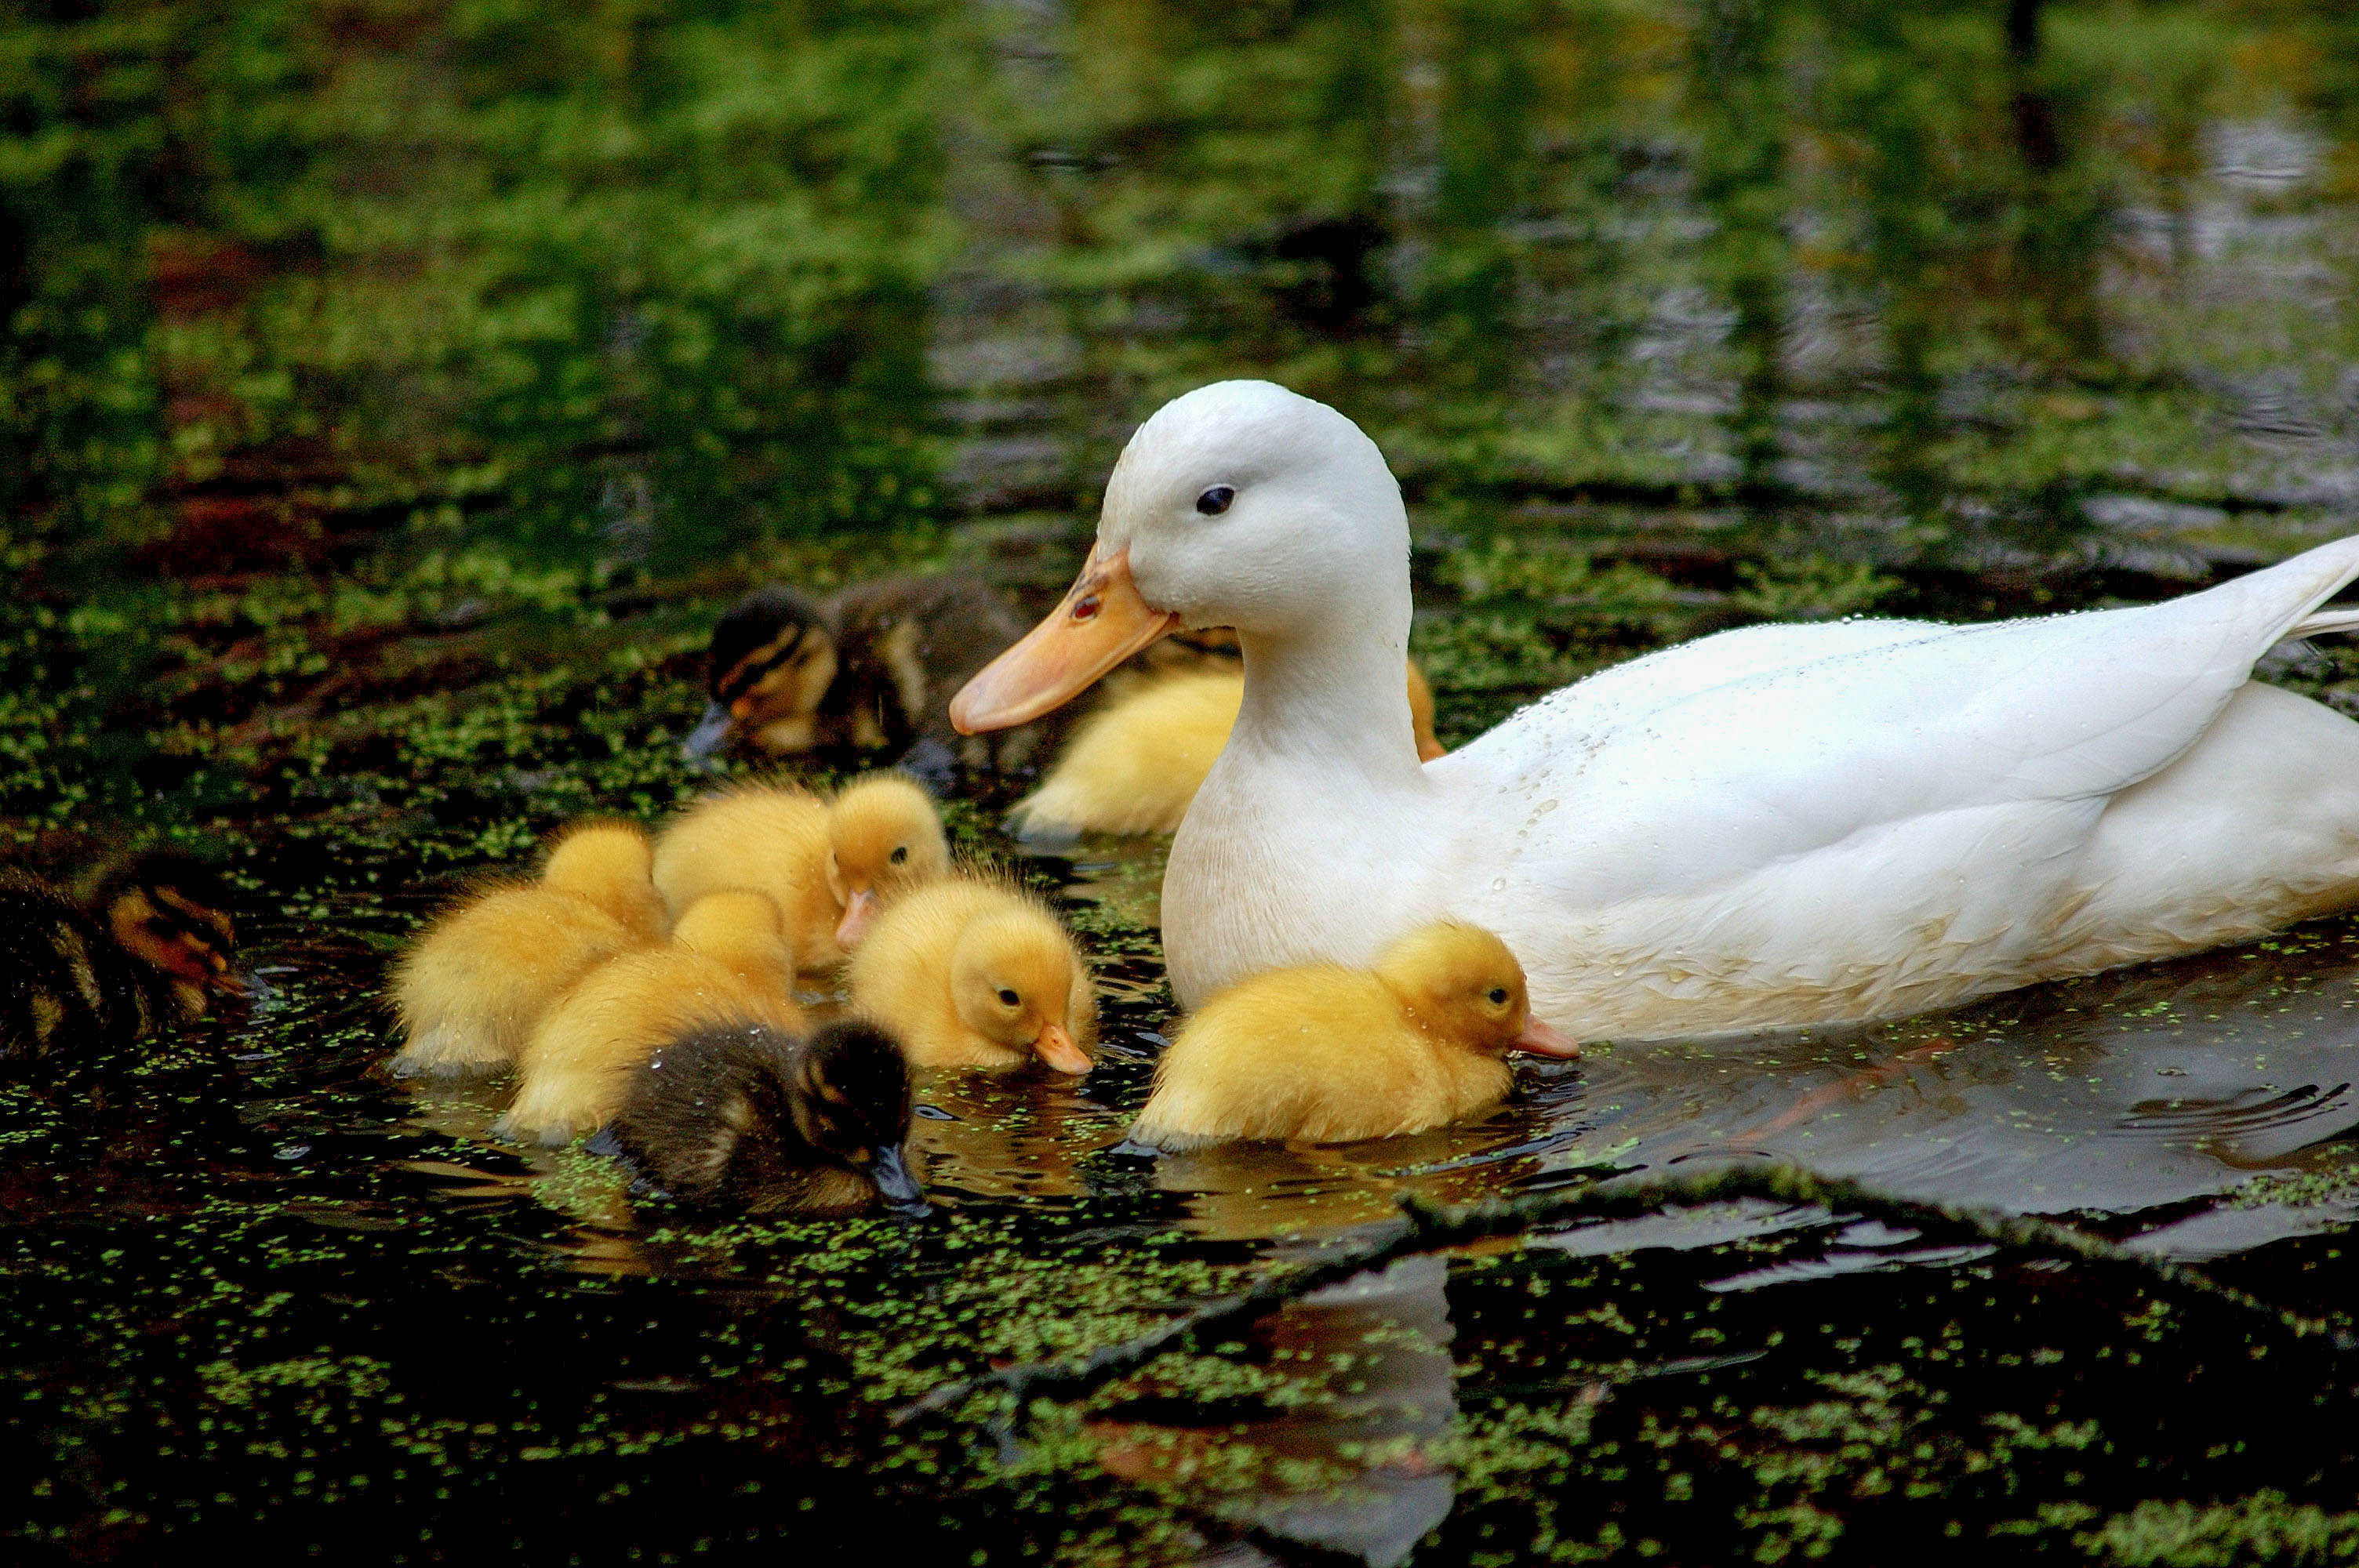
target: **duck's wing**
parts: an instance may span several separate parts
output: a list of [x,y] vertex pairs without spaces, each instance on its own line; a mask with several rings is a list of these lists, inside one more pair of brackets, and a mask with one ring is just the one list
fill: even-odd
[[[1729,633],[1627,665],[1559,693],[1427,771],[1484,841],[1465,844],[1466,859],[1581,907],[1708,888],[1897,826],[1951,816],[1975,839],[2014,837],[2005,819],[2024,815],[2093,822],[2106,798],[2163,768],[2195,744],[2248,676],[2254,661],[2359,573],[2359,536],[2213,589],[2159,605],[1951,629],[1920,622],[1854,622]],[[2032,835],[2056,852],[2071,838]]]
[[1532,711],[1536,720],[1551,708],[1570,719],[1574,709],[1620,715],[1647,712],[1738,681],[1940,634],[1952,629],[1940,622],[1901,620],[1848,620],[1831,622],[1768,623],[1732,630],[1663,650],[1603,670],[1549,696]]

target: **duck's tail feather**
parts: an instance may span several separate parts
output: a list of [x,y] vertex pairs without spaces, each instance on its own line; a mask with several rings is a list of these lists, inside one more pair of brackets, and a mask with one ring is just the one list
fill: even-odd
[[2326,609],[2326,602],[2359,577],[2359,535],[2323,544],[2284,561],[2161,607],[2168,612],[2182,611],[2193,619],[2209,620],[2228,633],[2231,645],[2241,643],[2256,657],[2278,642],[2359,625],[2359,607],[2344,605]]
[[2299,622],[2285,634],[2286,641],[2345,632],[2359,632],[2359,607],[2341,607],[2314,613]]

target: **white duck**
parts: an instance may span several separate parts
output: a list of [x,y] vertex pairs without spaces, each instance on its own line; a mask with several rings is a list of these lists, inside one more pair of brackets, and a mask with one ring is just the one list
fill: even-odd
[[1248,973],[1323,958],[1362,968],[1405,931],[1449,916],[1497,931],[1527,969],[1535,1013],[1577,1036],[1647,1037],[1867,1018],[1922,1010],[2004,988],[2201,948],[2359,903],[2359,723],[2249,677],[2254,659],[2280,639],[2359,626],[2359,611],[2317,611],[2359,569],[2359,536],[2164,605],[1968,626],[1885,620],[1745,628],[1656,653],[1560,690],[1453,754],[1419,764],[1399,674],[1411,617],[1407,520],[1397,485],[1374,443],[1340,413],[1266,382],[1227,382],[1175,399],[1136,430],[1108,481],[1096,547],[1063,605],[968,685],[951,712],[966,732],[1025,722],[1071,697],[1130,653],[1179,627],[1235,626],[1247,672],[1243,713],[1172,845],[1163,897],[1164,942],[1176,995],[1189,1008]]

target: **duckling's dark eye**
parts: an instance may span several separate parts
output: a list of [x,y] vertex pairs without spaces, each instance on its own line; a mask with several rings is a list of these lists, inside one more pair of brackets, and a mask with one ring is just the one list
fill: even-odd
[[891,852],[889,860],[892,864],[897,865],[906,863],[908,858],[908,849],[907,846],[897,846]]
[[998,999],[1003,1005],[1012,1007],[1018,1005],[1021,1000],[1017,992],[1012,989],[1001,988],[997,993]]
[[1198,497],[1195,505],[1200,514],[1207,515],[1217,515],[1225,512],[1233,503],[1235,493],[1233,487],[1219,485],[1208,489]]
[[1505,1005],[1508,999],[1508,991],[1504,988],[1495,987],[1486,993],[1486,1000],[1494,1006]]

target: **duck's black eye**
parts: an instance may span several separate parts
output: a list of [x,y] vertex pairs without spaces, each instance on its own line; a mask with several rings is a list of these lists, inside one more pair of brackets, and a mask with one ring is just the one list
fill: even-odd
[[890,853],[889,860],[892,864],[897,865],[906,863],[908,858],[908,849],[907,846],[897,846]]
[[1012,989],[1001,988],[997,993],[998,999],[1003,1005],[1012,1007],[1018,1005],[1021,1000],[1017,992]]
[[1508,999],[1508,991],[1504,988],[1495,987],[1486,993],[1486,999],[1493,1006],[1505,1005]]
[[1234,502],[1235,492],[1232,486],[1219,485],[1208,489],[1198,497],[1195,505],[1200,514],[1207,515],[1217,515],[1225,512]]

